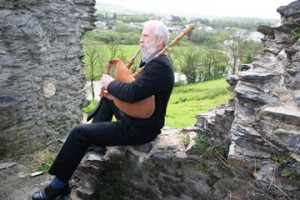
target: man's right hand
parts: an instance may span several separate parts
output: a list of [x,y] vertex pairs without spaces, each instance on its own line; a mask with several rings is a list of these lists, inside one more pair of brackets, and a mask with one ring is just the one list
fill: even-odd
[[110,100],[114,100],[114,96],[110,94],[107,90],[104,90],[104,94],[103,92],[104,97],[105,97]]

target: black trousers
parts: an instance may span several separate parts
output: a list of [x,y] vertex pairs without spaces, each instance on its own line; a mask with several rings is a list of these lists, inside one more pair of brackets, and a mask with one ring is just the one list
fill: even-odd
[[[80,162],[84,156],[88,148],[95,145],[102,147],[113,146],[136,145],[144,144],[149,142],[155,139],[156,135],[146,134],[139,132],[133,132],[130,127],[120,118],[120,113],[118,108],[114,105],[113,101],[103,98],[101,101],[100,107],[95,115],[91,124],[83,124],[75,126],[71,131],[67,139],[52,165],[49,170],[49,174],[54,175],[60,180],[67,183],[76,169]],[[117,122],[111,122],[113,115],[117,118]]]

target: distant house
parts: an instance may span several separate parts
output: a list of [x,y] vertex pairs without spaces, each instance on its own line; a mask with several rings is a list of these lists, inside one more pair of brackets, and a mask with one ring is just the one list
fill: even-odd
[[168,29],[171,33],[175,33],[176,34],[180,33],[183,29],[181,26],[170,26],[172,27],[168,27]]
[[217,31],[213,28],[210,26],[201,26],[197,29],[199,30],[203,30],[209,33],[216,33]]
[[131,22],[127,25],[130,26],[132,28],[142,28],[143,27],[143,23],[137,22]]
[[108,29],[107,25],[105,21],[96,21],[95,24],[96,27],[102,29]]

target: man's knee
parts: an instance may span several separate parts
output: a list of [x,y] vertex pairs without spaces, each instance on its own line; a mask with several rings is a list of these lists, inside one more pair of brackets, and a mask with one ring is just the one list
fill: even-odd
[[84,142],[82,143],[88,143],[86,135],[87,133],[87,129],[83,126],[85,125],[78,125],[74,127],[73,128],[70,133],[70,137],[77,141],[79,141],[80,143]]

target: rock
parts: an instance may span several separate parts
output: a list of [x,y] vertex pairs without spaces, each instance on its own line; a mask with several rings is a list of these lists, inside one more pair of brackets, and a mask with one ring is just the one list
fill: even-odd
[[14,166],[18,164],[15,162],[7,162],[5,163],[0,163],[0,170],[3,169],[9,168]]
[[44,172],[42,171],[36,171],[38,172],[34,172],[29,175],[32,177],[34,177],[42,175]]
[[263,25],[259,25],[257,29],[257,31],[265,35],[271,37],[269,38],[274,38],[275,36],[274,31],[272,27],[270,27]]
[[296,107],[286,106],[281,106],[275,107],[267,106],[269,107],[265,107],[260,113],[260,117],[263,119],[274,120],[278,120],[283,123],[286,124],[291,124],[300,126],[300,108]]

